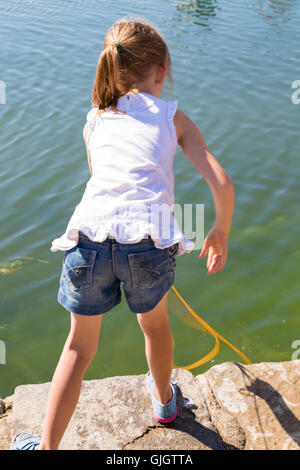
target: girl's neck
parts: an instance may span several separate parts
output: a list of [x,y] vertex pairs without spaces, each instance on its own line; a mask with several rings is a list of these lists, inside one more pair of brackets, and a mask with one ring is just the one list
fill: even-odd
[[136,93],[141,92],[141,93],[145,93],[150,95],[155,96],[155,91],[145,87],[138,87],[140,88],[136,88]]
[[136,88],[141,92],[147,93],[155,97],[159,98],[162,92],[163,87],[167,70],[166,67],[160,66],[154,66],[152,72],[147,80],[140,82],[135,84]]

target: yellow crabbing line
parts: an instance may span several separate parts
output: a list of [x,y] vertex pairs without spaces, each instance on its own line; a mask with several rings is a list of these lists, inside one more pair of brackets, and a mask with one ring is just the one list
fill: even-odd
[[[206,355],[198,361],[189,365],[185,366],[179,366],[173,365],[174,368],[183,368],[188,370],[193,369],[200,366],[204,364],[216,356],[219,351],[219,339],[228,345],[238,354],[242,357],[247,364],[251,364],[252,363],[248,357],[246,356],[234,346],[230,343],[224,338],[220,335],[210,326],[201,318],[197,315],[173,286],[172,288],[181,301],[186,307],[191,314],[191,315],[195,317],[200,324],[215,338],[215,345],[211,351]],[[173,345],[174,348],[174,340],[172,335]]]

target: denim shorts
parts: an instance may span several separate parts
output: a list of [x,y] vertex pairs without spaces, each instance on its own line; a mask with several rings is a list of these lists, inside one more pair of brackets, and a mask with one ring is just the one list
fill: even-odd
[[120,243],[112,237],[108,237],[102,242],[94,242],[80,231],[78,243],[74,248],[64,251],[63,264],[59,284],[59,289],[57,298],[58,302],[70,312],[85,315],[95,315],[102,314],[110,310],[121,302],[121,283],[129,309],[135,313],[144,313],[153,309],[171,287],[174,281],[176,262],[175,256],[178,251],[178,243],[163,249],[156,248],[153,241],[149,236],[143,238],[140,242],[131,244]]

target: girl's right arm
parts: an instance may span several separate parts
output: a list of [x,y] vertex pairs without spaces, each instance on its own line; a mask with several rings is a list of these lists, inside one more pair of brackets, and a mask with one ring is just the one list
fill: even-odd
[[177,109],[174,119],[178,142],[187,158],[204,178],[212,191],[216,216],[214,225],[205,238],[203,246],[199,257],[204,257],[208,252],[207,266],[208,274],[223,270],[226,261],[228,249],[228,244],[227,240],[230,230],[234,208],[234,186],[229,176],[213,155],[208,148],[200,131],[191,119],[182,111]]

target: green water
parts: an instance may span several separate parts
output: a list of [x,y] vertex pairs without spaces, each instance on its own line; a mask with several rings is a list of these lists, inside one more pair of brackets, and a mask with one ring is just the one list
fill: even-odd
[[[233,179],[236,192],[236,209],[230,237],[228,260],[224,271],[207,276],[206,260],[199,260],[195,252],[178,257],[175,285],[194,310],[221,334],[248,355],[253,362],[290,360],[293,352],[292,342],[300,338],[299,323],[299,176],[299,126],[300,106],[291,102],[292,82],[300,79],[300,10],[298,0],[271,1],[245,0],[169,1],[59,1],[0,1],[0,79],[6,83],[6,104],[0,104],[0,188],[1,194],[0,231],[0,261],[9,262],[20,256],[43,259],[48,263],[27,260],[22,269],[0,276],[0,338],[6,345],[6,364],[0,365],[0,397],[12,394],[16,385],[50,381],[69,330],[69,314],[56,300],[63,252],[50,253],[51,241],[62,234],[76,205],[80,200],[89,176],[82,131],[88,109],[96,65],[106,30],[117,18],[130,13],[142,14],[160,27],[168,42],[173,62],[175,85],[173,95],[167,87],[161,96],[166,99],[178,99],[178,104],[198,125],[212,151]],[[143,338],[134,314],[130,312],[123,296],[123,302],[104,316],[98,353],[86,375],[86,379],[147,372]],[[205,234],[215,219],[210,189],[179,148],[174,161],[175,203],[205,203]],[[197,360],[211,349],[214,343],[211,337],[183,323],[178,315],[179,305],[170,293],[170,322],[175,341],[174,359],[177,365],[185,365]],[[218,362],[241,360],[228,346],[221,344],[220,352],[212,362],[193,370],[197,375]]]

